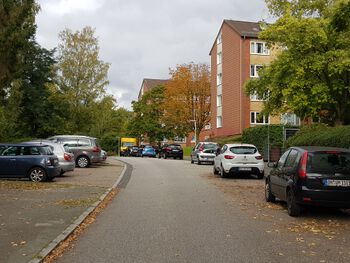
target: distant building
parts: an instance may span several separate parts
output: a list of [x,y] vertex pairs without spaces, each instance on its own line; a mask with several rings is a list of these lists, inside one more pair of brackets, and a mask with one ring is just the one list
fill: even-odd
[[228,20],[224,20],[210,52],[211,60],[211,111],[212,119],[211,124],[212,132],[214,137],[222,137],[242,134],[243,130],[252,126],[261,125],[287,123],[298,125],[300,120],[293,114],[284,114],[280,116],[259,116],[263,106],[263,101],[258,97],[254,95],[250,96],[245,95],[244,86],[245,82],[251,78],[257,78],[259,69],[264,65],[268,65],[276,56],[277,51],[268,49],[265,42],[259,40],[258,33],[261,31],[260,24],[256,22],[251,22]]
[[153,88],[160,85],[164,85],[165,86],[169,80],[165,79],[143,79],[143,81],[139,92],[138,99],[139,100],[140,100],[144,93],[151,90]]

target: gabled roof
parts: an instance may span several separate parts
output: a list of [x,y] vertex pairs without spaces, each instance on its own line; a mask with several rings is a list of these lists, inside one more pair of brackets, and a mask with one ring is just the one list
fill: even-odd
[[140,100],[141,94],[141,93],[142,88],[146,88],[144,90],[144,92],[146,92],[159,85],[166,85],[169,80],[167,79],[152,79],[144,78],[139,93],[138,97]]
[[228,20],[224,19],[222,24],[211,49],[209,55],[211,55],[212,50],[214,47],[218,36],[221,31],[224,24],[226,24],[230,27],[238,34],[242,37],[253,38],[258,38],[258,35],[261,30],[260,23],[258,22],[239,21],[233,20]]

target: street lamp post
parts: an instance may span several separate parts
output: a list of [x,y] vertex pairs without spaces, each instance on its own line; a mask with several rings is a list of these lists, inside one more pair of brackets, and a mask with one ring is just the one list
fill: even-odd
[[194,119],[192,120],[190,120],[190,122],[194,122],[194,141],[196,147],[197,144],[197,130],[196,115],[196,111],[194,108],[193,111]]

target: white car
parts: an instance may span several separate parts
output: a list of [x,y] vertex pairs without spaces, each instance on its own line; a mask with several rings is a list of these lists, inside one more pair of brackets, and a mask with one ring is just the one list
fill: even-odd
[[256,175],[261,180],[264,176],[264,162],[262,156],[260,155],[256,146],[249,144],[225,144],[218,152],[216,157],[214,158],[214,162],[213,173],[217,175],[218,174],[222,177],[227,177],[231,174],[242,173],[247,173]]

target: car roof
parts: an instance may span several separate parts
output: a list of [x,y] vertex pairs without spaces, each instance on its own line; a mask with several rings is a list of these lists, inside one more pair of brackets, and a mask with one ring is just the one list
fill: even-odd
[[50,146],[47,144],[42,144],[35,142],[23,142],[21,143],[0,143],[0,146]]
[[219,144],[216,142],[210,142],[206,141],[204,142],[199,142],[197,143],[208,144]]
[[254,145],[252,144],[246,144],[243,143],[239,144],[225,144],[229,147],[232,147],[245,146],[258,148]]
[[80,135],[54,135],[56,136],[49,137],[49,139],[52,138],[85,138],[92,139],[96,139],[95,137]]
[[289,147],[291,148],[304,150],[309,152],[326,151],[336,151],[349,152],[350,154],[350,149],[346,148],[335,147],[317,146],[295,146],[293,147]]

